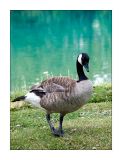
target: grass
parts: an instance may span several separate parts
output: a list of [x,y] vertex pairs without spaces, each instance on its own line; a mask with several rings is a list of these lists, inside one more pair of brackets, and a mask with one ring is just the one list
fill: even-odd
[[[75,112],[66,115],[64,119],[64,123],[63,125],[65,134],[64,137],[57,138],[52,135],[46,121],[45,114],[43,110],[31,108],[27,103],[21,104],[21,107],[11,107],[11,122],[10,135],[11,133],[10,149],[15,150],[23,150],[27,149],[36,150],[112,150],[112,118],[111,113],[112,107],[111,97],[112,99],[111,92],[111,85],[105,85],[101,86],[94,87],[94,92],[92,97],[89,103],[82,108]],[[53,122],[58,127],[58,114],[53,114],[52,116]],[[12,94],[11,99],[15,98]]]

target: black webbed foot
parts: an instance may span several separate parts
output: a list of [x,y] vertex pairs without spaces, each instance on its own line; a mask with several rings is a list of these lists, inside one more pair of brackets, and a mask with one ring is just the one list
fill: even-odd
[[56,137],[60,137],[60,135],[57,129],[56,129],[52,131],[52,134]]
[[53,135],[56,137],[63,137],[64,133],[64,131],[59,128],[58,130],[53,127],[51,130]]
[[58,132],[61,137],[65,136],[64,135],[64,131],[59,129]]
[[54,131],[52,132],[54,136],[59,137],[63,137],[64,133],[64,131],[63,130],[59,130],[55,129],[56,130],[52,130]]

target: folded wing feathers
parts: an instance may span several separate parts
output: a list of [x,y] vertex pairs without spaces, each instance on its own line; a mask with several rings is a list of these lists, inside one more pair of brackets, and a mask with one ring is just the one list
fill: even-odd
[[55,77],[51,78],[42,82],[41,84],[35,85],[31,87],[31,90],[38,89],[36,90],[41,90],[42,92],[42,90],[48,93],[57,92],[67,92],[65,93],[69,92],[69,94],[74,86],[75,86],[76,82],[76,81],[71,79],[68,77]]
[[41,84],[42,88],[44,88],[45,90],[46,86],[48,90],[52,90],[53,93],[53,91],[56,92],[56,91],[59,92],[57,91],[62,92],[68,92],[75,86],[76,82],[76,81],[71,79],[68,77],[54,77],[52,78],[51,78],[42,82]]
[[47,91],[46,92],[50,93],[55,92],[65,92],[65,88],[60,85],[53,83],[52,83],[48,85],[43,88]]

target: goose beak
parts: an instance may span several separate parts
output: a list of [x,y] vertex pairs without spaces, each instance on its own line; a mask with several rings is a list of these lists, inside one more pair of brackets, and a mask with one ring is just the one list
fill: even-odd
[[84,65],[84,67],[88,73],[89,71],[89,67],[88,63]]

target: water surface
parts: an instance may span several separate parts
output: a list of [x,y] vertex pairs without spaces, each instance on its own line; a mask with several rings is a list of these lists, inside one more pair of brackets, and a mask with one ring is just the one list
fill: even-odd
[[77,55],[81,52],[85,52],[89,54],[90,58],[90,72],[86,73],[91,80],[96,84],[111,82],[111,64],[112,48],[111,44],[112,36],[112,12],[110,11],[11,11],[10,17],[11,19],[11,77],[11,91],[28,88],[29,86],[50,76],[60,76],[58,75],[70,76],[75,79],[77,79],[76,65],[76,61]]

